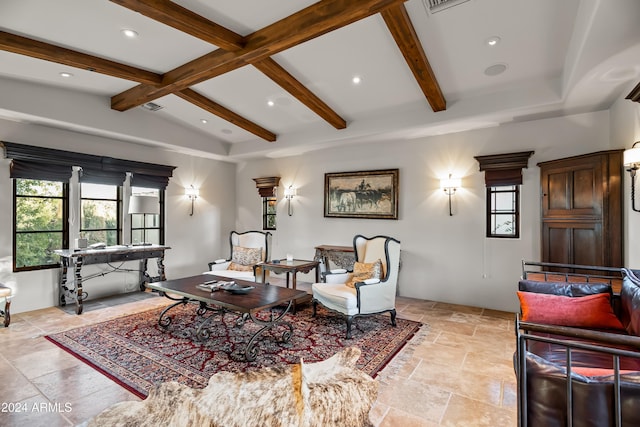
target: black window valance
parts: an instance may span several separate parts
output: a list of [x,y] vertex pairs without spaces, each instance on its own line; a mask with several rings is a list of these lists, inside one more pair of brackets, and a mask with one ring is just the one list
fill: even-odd
[[168,185],[169,177],[148,175],[142,174],[133,174],[130,182],[132,187],[133,186],[146,188],[163,189]]
[[[85,182],[113,183],[119,185],[124,181],[126,172],[131,172],[134,176],[149,177],[147,184],[152,181],[154,182],[153,188],[165,189],[175,167],[171,166],[140,162],[114,158],[106,156],[99,156],[60,150],[2,141],[6,154],[6,158],[12,159],[12,177],[39,179],[69,179],[73,165],[84,169],[80,179]],[[68,173],[62,178],[55,174]],[[148,187],[151,185],[144,185],[136,183],[135,185]],[[14,176],[14,168],[18,174],[22,176]],[[142,182],[143,178],[137,178]]]
[[56,165],[20,160],[12,160],[10,167],[10,178],[36,179],[39,180],[64,181],[68,181],[72,174],[72,168],[64,165]]
[[126,173],[122,172],[114,172],[101,170],[82,168],[79,174],[79,181],[81,182],[110,185],[122,185],[126,177]]

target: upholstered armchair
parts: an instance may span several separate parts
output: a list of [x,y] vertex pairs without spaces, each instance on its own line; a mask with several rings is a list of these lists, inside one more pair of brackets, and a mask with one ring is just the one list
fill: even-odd
[[353,242],[356,257],[353,272],[340,273],[334,274],[326,273],[326,283],[316,283],[312,284],[313,301],[313,316],[315,317],[318,302],[330,310],[343,314],[346,318],[346,338],[351,339],[351,328],[354,318],[361,316],[390,312],[392,326],[396,326],[396,318],[395,301],[400,259],[400,241],[387,236],[377,236],[370,238],[359,235],[355,235]]
[[268,260],[270,251],[272,234],[270,232],[254,231],[250,231],[242,232],[232,231],[229,238],[230,244],[230,257],[216,260],[209,263],[209,270],[205,273],[231,278],[246,280],[255,281],[255,266]]

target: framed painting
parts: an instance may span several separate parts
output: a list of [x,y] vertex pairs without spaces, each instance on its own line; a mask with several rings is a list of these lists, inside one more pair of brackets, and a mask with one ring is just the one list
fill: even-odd
[[398,219],[399,169],[333,173],[325,173],[324,203],[324,217],[353,218],[388,219]]

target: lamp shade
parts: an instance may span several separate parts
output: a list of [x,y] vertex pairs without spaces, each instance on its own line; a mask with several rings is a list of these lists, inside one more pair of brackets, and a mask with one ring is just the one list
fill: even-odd
[[441,189],[448,189],[452,188],[456,189],[461,187],[461,179],[459,178],[452,178],[450,174],[449,177],[445,179],[441,179],[440,181],[440,185]]
[[290,185],[289,187],[285,188],[284,195],[287,198],[291,198],[297,195],[297,189]]
[[624,151],[623,158],[623,160],[624,166],[632,167],[635,164],[640,164],[640,148],[632,148]]
[[129,201],[129,205],[128,214],[159,214],[159,201],[158,197],[154,196],[142,195],[132,195]]
[[192,186],[190,187],[185,188],[185,194],[190,198],[197,198],[199,195],[199,190]]

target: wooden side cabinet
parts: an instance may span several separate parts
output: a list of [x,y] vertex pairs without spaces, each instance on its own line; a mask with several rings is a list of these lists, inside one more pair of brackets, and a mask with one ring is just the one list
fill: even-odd
[[623,263],[623,225],[622,150],[612,150],[539,163],[541,177],[542,261],[547,262],[614,267],[621,267]]

